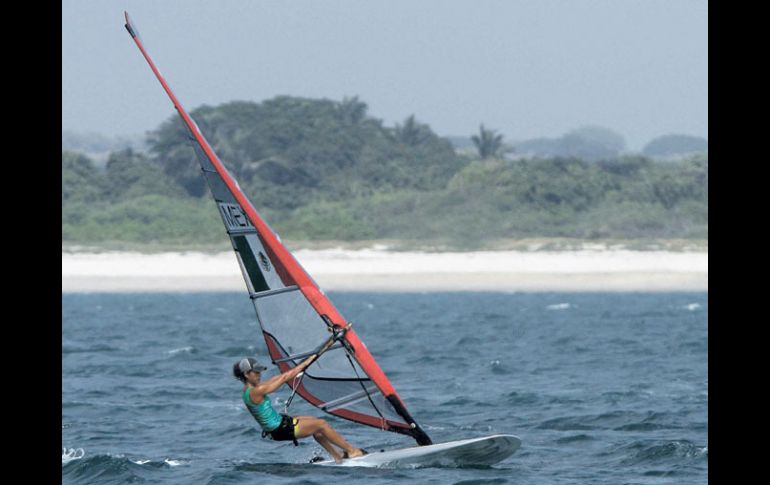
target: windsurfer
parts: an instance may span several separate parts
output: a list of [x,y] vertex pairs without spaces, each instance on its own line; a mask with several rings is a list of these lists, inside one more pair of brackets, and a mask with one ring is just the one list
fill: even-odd
[[317,354],[312,354],[301,363],[288,371],[261,382],[261,372],[267,368],[261,365],[253,358],[244,358],[233,365],[233,375],[244,384],[242,398],[246,407],[263,429],[263,437],[269,436],[276,441],[292,440],[297,445],[297,439],[312,436],[329,453],[336,462],[340,462],[343,458],[350,458],[365,455],[365,451],[351,445],[323,419],[307,416],[290,416],[277,413],[272,407],[269,395],[285,383],[290,382],[296,377],[316,358]]

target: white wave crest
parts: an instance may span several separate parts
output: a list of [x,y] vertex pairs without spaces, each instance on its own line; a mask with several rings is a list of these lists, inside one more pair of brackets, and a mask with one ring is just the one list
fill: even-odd
[[545,308],[548,310],[565,310],[570,308],[572,306],[568,303],[558,303],[560,304],[555,304],[549,305]]
[[151,461],[151,460],[147,459],[149,460],[130,460],[134,463],[139,465],[143,465]]
[[423,428],[429,430],[444,430],[447,428],[437,426],[425,425],[424,424]]
[[63,447],[62,458],[62,464],[66,464],[73,460],[82,459],[85,453],[82,448],[73,449],[75,448],[66,449],[68,448]]
[[188,347],[185,347],[174,349],[167,351],[168,354],[173,355],[184,352],[185,353],[189,353],[193,351],[194,347],[190,346],[186,346]]
[[702,306],[698,303],[689,303],[691,304],[687,304],[684,308],[690,311],[694,311],[700,309],[701,307]]
[[173,460],[168,458],[163,461],[170,466],[175,467],[173,466],[178,466],[188,463],[182,460]]

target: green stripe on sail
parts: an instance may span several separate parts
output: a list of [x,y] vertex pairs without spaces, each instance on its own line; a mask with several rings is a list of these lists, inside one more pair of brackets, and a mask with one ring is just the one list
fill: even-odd
[[245,267],[254,290],[256,292],[264,291],[270,289],[259,267],[259,264],[245,236],[233,236],[233,239]]

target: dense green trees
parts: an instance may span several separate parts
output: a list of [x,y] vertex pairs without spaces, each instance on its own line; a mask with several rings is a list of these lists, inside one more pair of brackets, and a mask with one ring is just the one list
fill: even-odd
[[[277,208],[296,208],[313,200],[344,199],[378,190],[409,187],[419,189],[440,188],[463,163],[446,140],[441,139],[430,128],[411,117],[394,129],[384,127],[381,121],[367,115],[367,105],[356,98],[349,98],[340,102],[281,96],[261,103],[237,102],[224,104],[216,108],[202,106],[191,113],[217,154],[242,185],[253,193],[258,206]],[[191,153],[185,130],[178,119],[172,118],[149,136],[150,150],[154,159],[163,161],[164,171],[192,196],[203,197],[205,189],[197,164]]]
[[[580,157],[502,159],[502,136],[482,127],[474,140],[480,153],[478,160],[456,154],[449,143],[412,115],[391,129],[367,114],[367,105],[354,97],[339,101],[278,97],[261,103],[235,102],[214,107],[204,106],[191,112],[202,131],[259,211],[284,238],[310,240],[412,239],[441,241],[450,245],[476,246],[488,239],[530,237],[626,238],[649,237],[708,237],[708,158],[702,155],[662,164],[641,156],[608,156],[592,162]],[[64,242],[153,241],[185,245],[225,241],[216,209],[209,197],[185,130],[177,118],[169,119],[148,136],[148,155],[128,149],[112,153],[101,170],[84,155],[62,151],[62,236]],[[581,130],[575,135],[613,153],[625,146],[622,139],[600,130]]]
[[474,220],[495,220],[499,224],[473,223],[489,237],[522,237],[545,236],[586,238],[707,237],[708,194],[707,189],[708,160],[704,155],[672,164],[654,163],[644,157],[626,157],[594,164],[573,158],[529,159],[514,161],[499,161],[493,164],[474,162],[456,175],[449,185],[449,191],[461,198],[478,213]]
[[111,153],[106,164],[106,183],[109,196],[115,200],[125,200],[151,194],[179,197],[184,195],[182,188],[171,178],[166,176],[158,164],[150,162],[144,154],[135,153],[131,148]]
[[590,161],[597,161],[612,158],[617,158],[625,148],[626,144],[622,135],[603,127],[589,125],[578,128],[569,132],[558,138],[538,138],[517,143],[515,147],[516,153],[540,157],[575,157]]
[[92,160],[83,155],[67,151],[62,151],[62,204],[77,203],[88,203],[100,200],[106,195],[106,181],[103,175],[98,172]]
[[673,134],[658,137],[652,140],[643,148],[642,153],[651,157],[671,157],[685,155],[697,152],[706,152],[708,148],[707,140],[703,138],[689,135]]

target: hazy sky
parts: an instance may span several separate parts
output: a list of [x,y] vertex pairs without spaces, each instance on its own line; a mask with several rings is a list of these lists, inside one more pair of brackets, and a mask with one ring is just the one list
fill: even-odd
[[624,134],[630,149],[639,149],[654,136],[674,132],[708,137],[708,8],[706,0],[580,1],[563,0],[499,1],[326,0],[322,1],[64,0],[62,6],[62,129],[111,135],[145,133],[173,114],[173,107],[123,27],[123,10],[128,10],[151,56],[187,109],[235,100],[261,101],[281,94],[338,100],[355,94],[369,105],[369,113],[391,126],[412,114],[442,135],[471,135],[481,122],[503,133],[510,142],[540,136],[556,136],[584,124],[603,125]]

